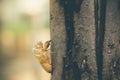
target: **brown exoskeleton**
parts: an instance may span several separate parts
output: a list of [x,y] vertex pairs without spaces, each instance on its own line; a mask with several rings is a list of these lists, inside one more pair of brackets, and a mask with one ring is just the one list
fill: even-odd
[[43,44],[40,40],[35,46],[33,50],[34,52],[35,57],[37,58],[41,65],[44,69],[46,71],[49,73],[53,72],[52,71],[52,68],[50,54],[50,50],[47,48],[50,46],[50,42],[52,41],[47,41]]

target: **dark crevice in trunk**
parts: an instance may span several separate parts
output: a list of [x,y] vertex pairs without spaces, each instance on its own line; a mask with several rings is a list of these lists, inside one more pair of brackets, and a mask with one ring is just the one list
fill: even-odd
[[[95,0],[95,19],[96,33],[96,54],[97,66],[98,80],[103,80],[102,76],[103,66],[103,45],[104,41],[105,27],[105,21],[106,17],[105,19],[106,13],[106,0],[100,0],[100,12],[99,14],[99,10],[98,6],[99,6],[98,2],[99,0]],[[100,14],[100,16],[98,15]],[[100,24],[99,22],[100,20]]]
[[[63,74],[62,74],[63,76],[63,80],[69,79],[70,80],[74,80],[72,79],[76,80],[80,80],[80,76],[79,78],[80,74],[79,71],[80,71],[78,67],[78,66],[77,62],[72,61],[75,59],[73,59],[74,57],[73,55],[74,51],[73,53],[74,39],[74,33],[75,35],[74,30],[74,14],[75,12],[78,13],[80,12],[80,7],[81,9],[80,5],[81,5],[83,0],[70,0],[72,1],[68,0],[60,0],[60,4],[64,9],[65,22],[66,34],[66,53],[63,59]],[[71,76],[71,72],[73,72],[73,76]]]

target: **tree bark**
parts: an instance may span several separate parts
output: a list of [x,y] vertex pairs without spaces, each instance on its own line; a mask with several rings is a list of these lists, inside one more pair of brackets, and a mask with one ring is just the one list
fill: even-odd
[[[119,55],[120,49],[120,38],[119,33],[120,35],[120,14],[120,1],[118,0],[106,0],[105,4],[103,0],[98,0],[98,9],[94,4],[96,0],[50,0],[50,14],[51,38],[52,42],[51,46],[52,54],[52,66],[53,64],[52,80],[119,80],[120,78],[120,53]],[[98,14],[95,13],[96,9],[98,10]],[[96,26],[98,26],[98,30],[97,32]],[[99,39],[97,42],[97,34]],[[103,7],[104,4],[106,7]],[[98,18],[95,17],[97,16]]]
[[103,59],[103,79],[106,80],[120,80],[120,0],[107,0],[106,15],[106,22],[105,37],[104,44]]

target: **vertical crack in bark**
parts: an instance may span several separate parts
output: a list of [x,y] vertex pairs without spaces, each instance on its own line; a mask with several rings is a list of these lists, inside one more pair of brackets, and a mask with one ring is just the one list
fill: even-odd
[[[74,78],[74,80],[79,80],[79,72],[78,65],[77,63],[72,61],[74,56],[72,55],[74,54],[73,51],[74,37],[74,12],[78,12],[76,13],[80,12],[80,5],[81,5],[83,0],[60,0],[60,4],[64,9],[65,22],[66,32],[66,52],[65,56],[63,60],[63,79],[66,80],[66,75],[69,80],[71,78],[71,70],[73,70],[74,73],[73,74],[74,76],[72,78]],[[67,72],[66,69],[69,69]]]
[[[100,0],[100,17],[99,16],[99,12],[98,9],[99,11],[98,6],[99,6],[98,2],[99,0],[94,0],[95,5],[94,3],[95,7],[95,19],[96,33],[96,54],[97,66],[98,80],[103,80],[102,76],[103,64],[103,45],[104,41],[105,27],[105,22],[106,8],[106,0]],[[99,18],[100,18],[100,22],[100,24],[98,19]]]
[[[66,32],[66,57],[64,57],[63,62],[64,63],[63,66],[63,79],[65,80],[67,80],[65,79],[70,77],[70,71],[69,73],[70,69],[69,68],[71,67],[70,64],[70,60],[72,57],[72,47],[74,40],[74,11],[73,13],[74,7],[74,2],[75,4],[74,0],[68,1],[70,0],[59,0],[62,2],[60,2],[64,9],[65,22]],[[66,69],[68,68],[69,70]]]

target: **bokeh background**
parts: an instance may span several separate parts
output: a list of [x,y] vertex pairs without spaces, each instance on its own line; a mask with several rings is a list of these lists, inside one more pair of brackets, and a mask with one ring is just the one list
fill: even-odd
[[0,0],[0,80],[49,80],[50,78],[50,74],[46,73],[41,67],[41,66],[38,62],[33,55],[32,49],[37,41],[41,41],[45,42],[46,40],[50,40],[50,36],[49,15],[49,0]]

